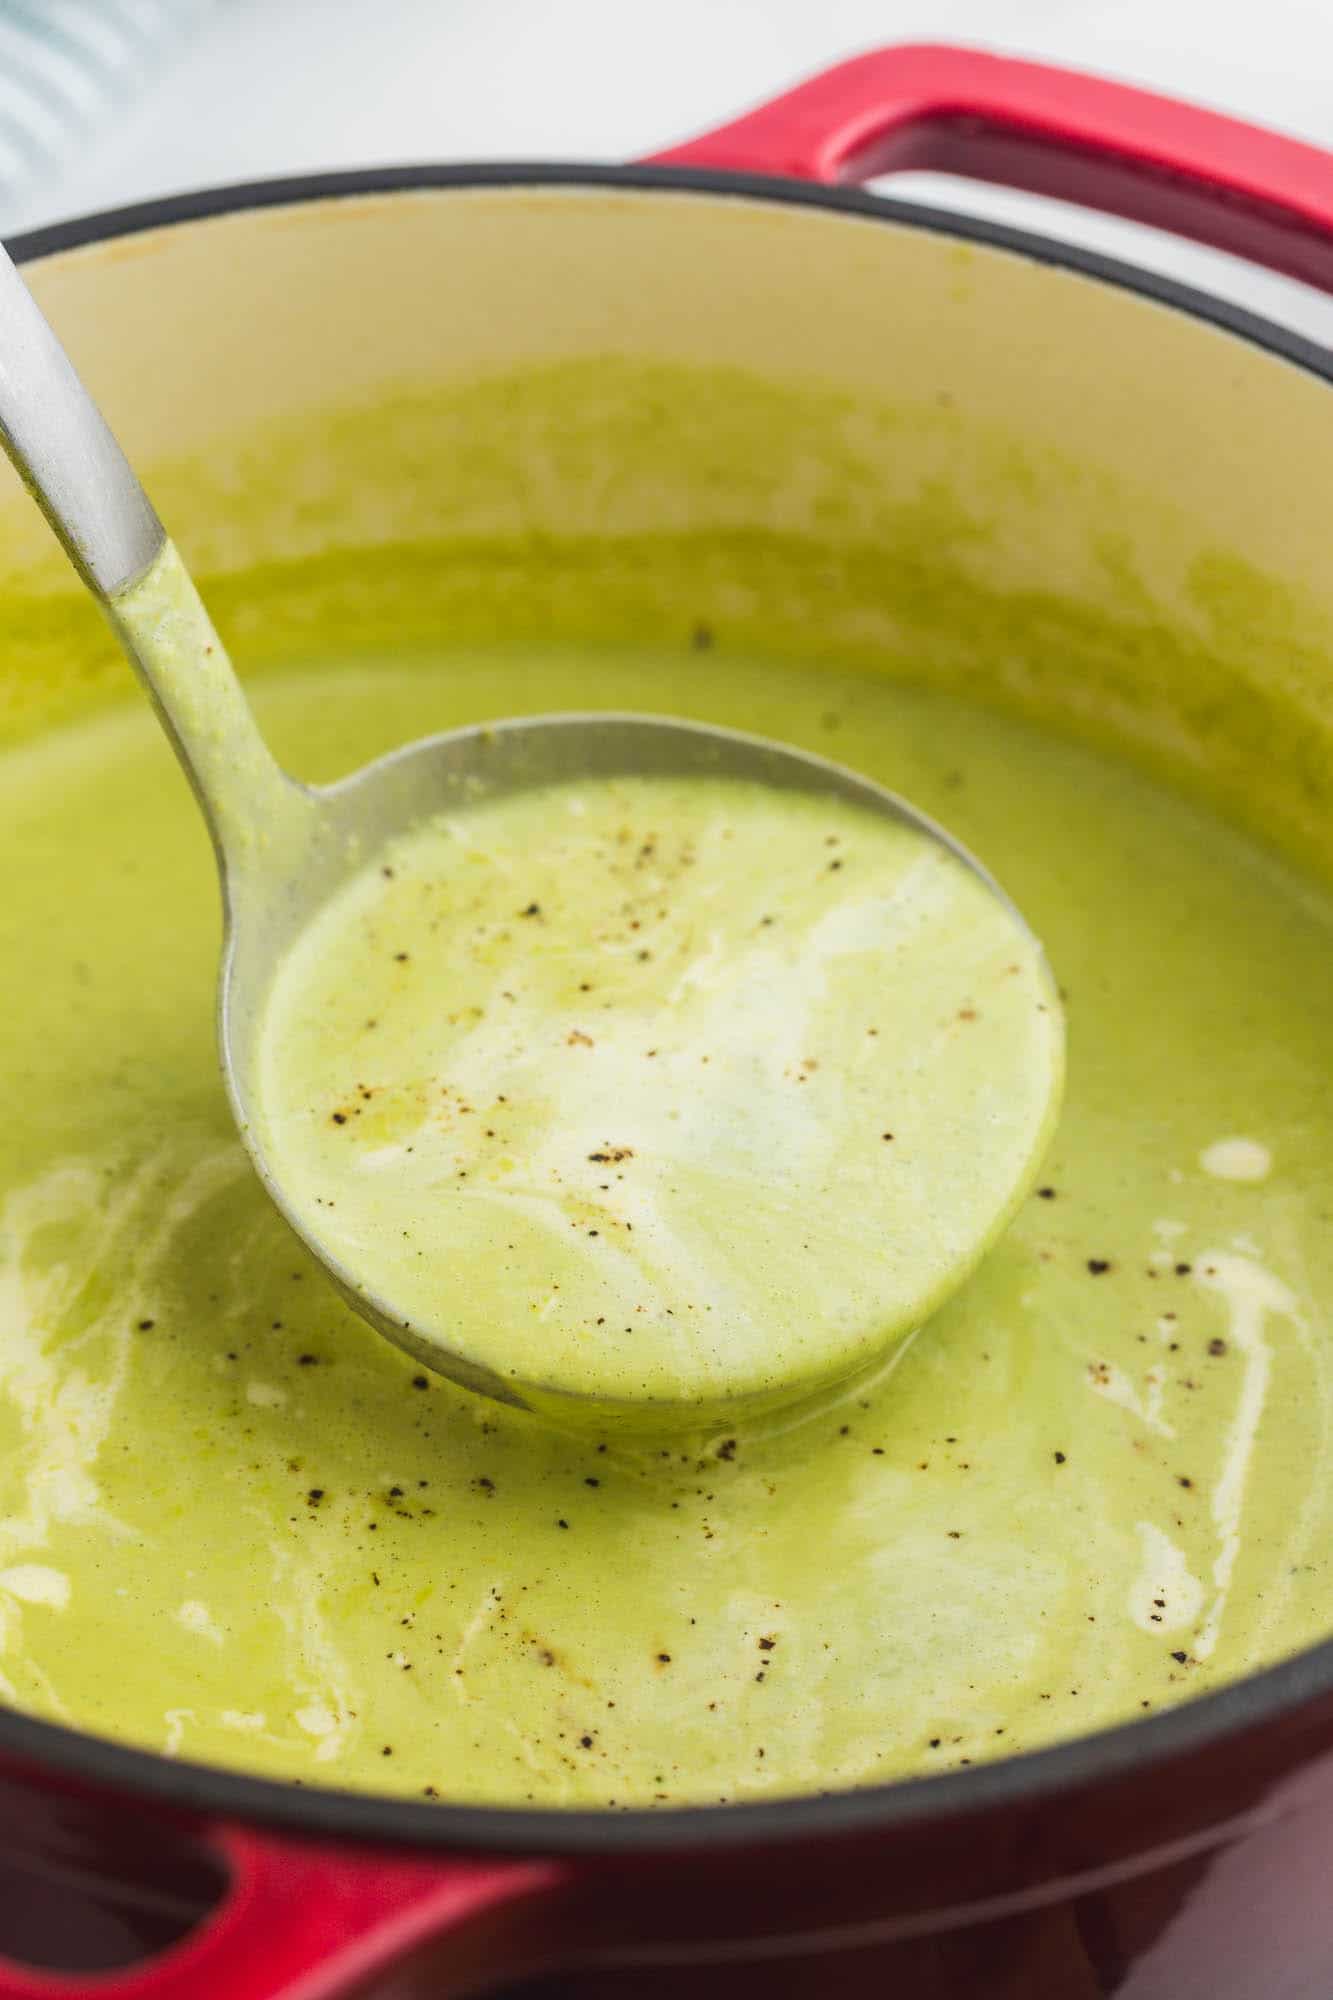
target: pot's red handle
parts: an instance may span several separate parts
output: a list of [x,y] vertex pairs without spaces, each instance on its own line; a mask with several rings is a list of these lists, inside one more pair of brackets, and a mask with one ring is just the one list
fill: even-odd
[[651,158],[651,164],[747,171],[832,183],[860,181],[895,171],[934,170],[1040,193],[1174,232],[1333,292],[1333,157],[1317,148],[1154,93],[1047,65],[946,46],[909,45],[868,53],[835,66],[730,124]]
[[230,1887],[217,1908],[194,1932],[160,1956],[125,1970],[101,1974],[44,1972],[0,1961],[0,2000],[336,2000],[364,1992],[376,1973],[395,1968],[395,1994],[427,1993],[436,2000],[524,1971],[542,1957],[540,1945],[569,1872],[557,1864],[477,1857],[425,1856],[339,1847],[225,1826],[209,1835],[229,1870]]

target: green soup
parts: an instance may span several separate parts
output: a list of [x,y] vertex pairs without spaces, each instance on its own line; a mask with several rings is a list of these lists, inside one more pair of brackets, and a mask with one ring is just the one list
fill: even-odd
[[265,1199],[230,1127],[211,1040],[219,920],[208,840],[151,716],[128,710],[7,755],[0,767],[0,969],[9,997],[0,1025],[7,1122],[0,1235],[0,1665],[6,1697],[26,1709],[162,1750],[292,1778],[493,1802],[677,1803],[862,1783],[1018,1751],[1198,1693],[1320,1636],[1327,1624],[1330,1399],[1321,1315],[1333,1291],[1327,1055],[1333,900],[1210,816],[1104,756],[943,694],[740,659],[608,651],[319,661],[258,691],[262,724],[291,768],[324,777],[415,735],[492,714],[587,706],[665,708],[831,751],[935,813],[994,868],[1044,939],[1064,992],[1069,1038],[1066,1108],[1040,1183],[985,1264],[868,1388],[719,1436],[647,1443],[564,1435],[425,1376],[344,1308]]

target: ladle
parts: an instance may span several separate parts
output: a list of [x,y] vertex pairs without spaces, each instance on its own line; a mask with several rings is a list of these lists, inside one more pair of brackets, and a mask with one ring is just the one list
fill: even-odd
[[[923,1264],[919,1288],[899,1289],[883,1323],[849,1326],[836,1298],[827,1299],[827,1352],[812,1364],[808,1338],[789,1380],[776,1338],[772,1368],[732,1367],[722,1326],[705,1366],[682,1378],[680,1393],[635,1409],[632,1395],[603,1410],[582,1381],[577,1393],[539,1369],[516,1369],[503,1309],[494,1311],[487,1342],[458,1353],[442,1328],[405,1323],[401,1310],[331,1252],[276,1177],[257,1096],[259,1024],[276,971],[291,943],[336,892],[396,837],[442,812],[571,779],[629,775],[724,777],[853,803],[915,832],[969,867],[1011,918],[1015,956],[1041,953],[1022,917],[979,864],[942,829],[869,780],[816,757],[738,733],[642,715],[559,715],[461,729],[404,747],[331,785],[307,786],[284,773],[269,752],[193,584],[130,465],[11,261],[0,251],[0,428],[6,448],[87,587],[108,613],[190,779],[215,844],[226,912],[218,1014],[221,1063],[237,1127],[268,1193],[358,1313],[420,1362],[478,1392],[557,1415],[635,1418],[706,1428],[862,1370],[964,1280],[1030,1186],[1052,1124],[1062,1079],[1058,1003],[1049,990],[1052,1031],[1020,1074],[996,1081],[1024,1098],[1031,1138],[969,1217],[970,1236]],[[864,1258],[883,1256],[884,1245],[866,1241]]]

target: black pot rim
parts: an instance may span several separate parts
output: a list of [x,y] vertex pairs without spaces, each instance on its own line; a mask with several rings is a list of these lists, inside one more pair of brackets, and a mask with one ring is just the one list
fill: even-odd
[[[334,1839],[464,1851],[592,1855],[724,1849],[891,1831],[949,1820],[964,1839],[968,1821],[1001,1809],[1128,1778],[1152,1766],[1192,1756],[1281,1720],[1333,1692],[1332,1638],[1251,1676],[1157,1714],[1045,1748],[955,1772],[767,1803],[614,1810],[458,1805],[303,1786],[174,1759],[0,1707],[0,1758],[11,1766],[64,1777],[212,1819],[233,1819]],[[152,230],[253,210],[403,192],[553,187],[665,190],[859,215],[1008,252],[1131,292],[1205,322],[1333,383],[1333,349],[1211,294],[1096,252],[988,220],[880,197],[856,188],[823,186],[762,176],[672,167],[523,163],[395,166],[267,179],[151,200],[23,232],[7,245],[20,263]]]

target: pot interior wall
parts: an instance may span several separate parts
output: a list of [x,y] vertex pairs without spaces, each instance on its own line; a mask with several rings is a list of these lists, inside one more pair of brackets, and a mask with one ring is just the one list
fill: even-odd
[[[944,683],[1051,715],[1079,733],[1112,736],[1316,866],[1333,866],[1333,588],[1325,542],[1333,507],[1333,396],[1318,375],[1118,287],[895,223],[736,196],[559,185],[425,190],[236,213],[63,254],[29,267],[30,281],[151,486],[246,669],[301,654],[332,629],[351,646],[431,641],[694,642]],[[129,678],[8,470],[0,499],[0,728],[13,737],[128,692]]]

